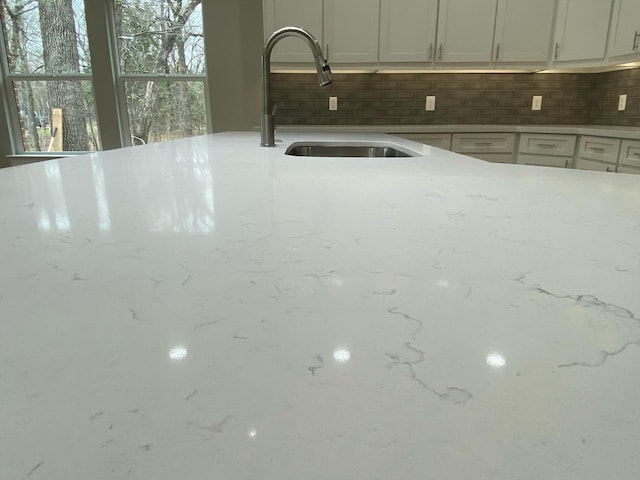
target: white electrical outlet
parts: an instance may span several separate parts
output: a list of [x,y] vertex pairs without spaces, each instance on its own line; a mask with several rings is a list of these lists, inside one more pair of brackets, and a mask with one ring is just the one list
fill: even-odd
[[338,110],[338,97],[329,97],[329,109],[330,111],[334,111]]
[[627,94],[623,94],[619,96],[618,109],[618,111],[624,111],[626,107]]
[[426,96],[425,109],[427,111],[435,111],[435,105],[436,97],[434,96]]
[[541,110],[542,104],[542,96],[533,96],[532,100],[532,104],[531,109],[534,110]]

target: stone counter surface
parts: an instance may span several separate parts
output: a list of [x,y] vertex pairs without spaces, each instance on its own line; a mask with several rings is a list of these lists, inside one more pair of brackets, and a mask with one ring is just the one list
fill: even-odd
[[[354,479],[638,479],[640,468],[640,182],[638,176],[488,163],[401,139],[381,135],[279,134],[283,142],[274,148],[260,148],[257,132],[218,134],[26,165],[0,170],[0,380],[0,478],[5,479]],[[393,141],[420,154],[411,158],[314,158],[285,156],[286,145],[301,139]]]

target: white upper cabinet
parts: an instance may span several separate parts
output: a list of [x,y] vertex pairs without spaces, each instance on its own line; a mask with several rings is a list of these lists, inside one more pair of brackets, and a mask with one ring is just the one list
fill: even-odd
[[[323,7],[322,0],[263,0],[264,33],[265,39],[274,31],[285,26],[295,26],[305,28],[323,45]],[[273,50],[271,58],[273,62],[313,62],[313,56],[306,42],[299,38],[284,38],[277,43]]]
[[553,59],[557,61],[586,60],[600,60],[604,59],[612,5],[612,0],[559,0],[558,11]]
[[489,63],[492,56],[493,39],[496,14],[497,0],[440,0],[440,7],[438,23],[436,62],[441,63]]
[[379,58],[381,62],[411,62],[424,63],[433,61],[436,48],[436,32],[438,5],[437,0],[381,0],[380,23],[380,47]]
[[617,0],[614,5],[609,39],[608,57],[622,56],[636,53],[640,53],[640,0]]
[[330,64],[377,63],[378,57],[379,0],[324,0],[324,34],[325,54]]
[[524,62],[535,63],[542,63],[548,61],[554,13],[555,0],[499,0],[496,21],[493,58],[493,62],[506,63],[520,63]]

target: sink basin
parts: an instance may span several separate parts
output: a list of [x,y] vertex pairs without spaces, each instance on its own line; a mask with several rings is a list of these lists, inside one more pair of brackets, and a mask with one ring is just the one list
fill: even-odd
[[417,156],[417,154],[409,150],[399,146],[382,142],[374,143],[365,143],[317,142],[297,142],[290,145],[286,151],[286,155],[301,156],[324,157],[410,157]]

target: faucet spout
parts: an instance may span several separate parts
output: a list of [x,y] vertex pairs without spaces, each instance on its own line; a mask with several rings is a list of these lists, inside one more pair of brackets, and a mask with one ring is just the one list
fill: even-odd
[[261,123],[261,146],[266,147],[271,147],[275,146],[275,136],[274,109],[272,105],[270,75],[271,54],[275,44],[283,38],[293,36],[301,38],[307,42],[313,54],[316,66],[319,86],[325,86],[333,82],[332,76],[330,68],[325,59],[321,48],[314,36],[305,29],[298,27],[289,26],[277,30],[271,34],[264,44],[262,58],[262,75],[263,105]]

